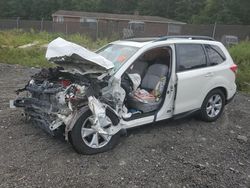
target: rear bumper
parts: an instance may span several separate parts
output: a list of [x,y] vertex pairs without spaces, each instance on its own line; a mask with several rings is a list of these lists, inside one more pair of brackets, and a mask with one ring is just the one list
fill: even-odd
[[226,100],[226,104],[230,104],[228,103],[232,102],[236,95],[236,91],[235,94],[230,98]]

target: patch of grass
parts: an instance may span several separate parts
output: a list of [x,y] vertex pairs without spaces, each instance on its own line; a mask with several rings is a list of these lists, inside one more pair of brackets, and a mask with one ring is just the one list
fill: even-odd
[[231,55],[235,62],[238,66],[237,81],[238,89],[247,93],[250,94],[250,43],[248,40],[247,42],[243,42],[238,45],[234,46],[233,47],[229,49]]
[[[79,34],[67,35],[60,33],[35,32],[32,30],[29,32],[25,32],[21,30],[11,30],[7,31],[0,31],[0,63],[19,64],[24,66],[45,67],[52,66],[45,58],[46,48],[42,47],[44,45],[59,37],[64,38],[64,39],[78,44],[88,49],[95,50],[108,43],[111,40],[106,38],[104,39],[99,39],[95,41],[89,37]],[[29,48],[21,49],[17,47],[34,42],[38,43],[34,46]]]
[[17,64],[25,66],[36,67],[49,67],[53,65],[47,61],[45,57],[45,50],[40,48],[35,47],[35,48],[20,49],[18,48],[4,48],[0,49],[0,62],[2,63],[13,64]]
[[44,44],[48,42],[50,38],[51,38],[49,34],[45,32],[35,33],[32,29],[31,32],[24,32],[21,30],[11,30],[9,31],[0,31],[0,45],[3,46],[13,48],[15,48],[19,46],[34,42],[35,41],[39,42],[39,44]]

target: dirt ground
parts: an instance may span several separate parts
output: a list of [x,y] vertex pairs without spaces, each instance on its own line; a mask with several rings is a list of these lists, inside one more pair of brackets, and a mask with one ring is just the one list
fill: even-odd
[[245,187],[250,187],[250,97],[239,93],[233,102],[227,106],[223,116],[215,123],[205,123],[191,118],[187,118],[175,121],[164,121],[159,123],[130,130],[127,137],[122,137],[119,145],[113,150],[109,152],[91,156],[79,155],[74,151],[69,143],[53,138],[34,126],[25,122],[20,110],[10,110],[8,100],[15,98],[14,90],[23,86],[29,78],[36,70],[17,66],[0,64],[0,187],[119,187],[179,187],[183,188],[196,187],[224,187],[228,188]]

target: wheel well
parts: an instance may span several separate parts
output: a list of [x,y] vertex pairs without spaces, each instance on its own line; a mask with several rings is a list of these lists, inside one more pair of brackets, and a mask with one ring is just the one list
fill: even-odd
[[208,94],[204,97],[206,98],[203,98],[203,101],[200,108],[202,107],[202,105],[209,93],[215,90],[219,90],[222,91],[225,97],[225,101],[227,104],[227,90],[223,87],[217,87],[212,89],[207,93]]
[[225,97],[225,100],[227,100],[227,90],[223,87],[219,87],[215,88],[212,90],[210,92],[214,90],[218,89],[222,91]]

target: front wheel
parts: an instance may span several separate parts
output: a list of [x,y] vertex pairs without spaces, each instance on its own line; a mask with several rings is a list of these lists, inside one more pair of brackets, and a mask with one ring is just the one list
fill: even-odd
[[202,120],[203,120],[207,122],[212,122],[217,120],[221,115],[223,111],[225,104],[225,97],[224,93],[220,90],[218,89],[214,89],[216,90],[212,90],[206,97],[202,105],[200,115]]
[[[78,153],[83,154],[89,155],[93,154],[100,153],[107,151],[115,147],[115,146],[119,141],[120,136],[119,131],[117,134],[113,135],[109,135],[101,133],[100,133],[92,127],[93,125],[93,115],[91,111],[87,110],[78,120],[72,130],[70,134],[71,140],[73,147]],[[113,114],[107,112],[107,119],[110,123],[110,125],[104,128],[104,132],[105,131],[109,132],[109,130],[114,124],[116,120],[114,116],[111,115]]]

